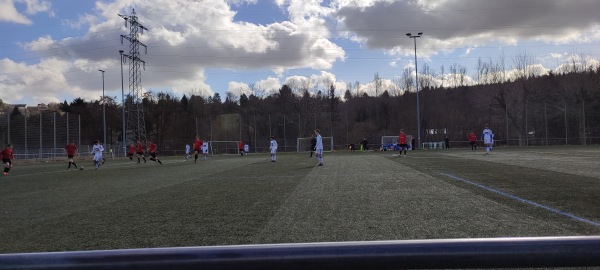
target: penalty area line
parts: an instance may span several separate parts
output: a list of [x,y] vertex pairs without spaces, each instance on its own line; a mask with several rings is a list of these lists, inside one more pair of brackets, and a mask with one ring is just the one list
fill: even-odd
[[537,207],[562,216],[570,218],[574,220],[582,222],[600,228],[600,223],[595,221],[589,220],[575,215],[570,213],[553,208],[549,206],[543,205],[530,200],[525,199],[490,187],[477,183],[449,174],[445,173],[441,173],[441,175],[445,176],[458,181],[478,187],[483,189],[514,200]]

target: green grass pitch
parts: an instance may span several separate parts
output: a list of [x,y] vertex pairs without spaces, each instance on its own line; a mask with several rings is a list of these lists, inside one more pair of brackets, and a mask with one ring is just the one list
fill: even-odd
[[527,148],[497,148],[490,155],[465,149],[413,151],[405,158],[394,156],[394,152],[347,152],[325,153],[325,166],[317,167],[317,161],[306,153],[279,153],[277,163],[270,162],[268,154],[211,157],[207,160],[185,161],[183,157],[164,158],[162,166],[153,163],[137,164],[121,159],[109,160],[100,170],[94,170],[91,161],[78,161],[87,169],[66,171],[66,162],[24,164],[17,160],[9,176],[0,176],[0,253],[244,244],[312,242],[535,236],[600,235],[600,171],[596,170],[600,162],[600,147],[531,147]]

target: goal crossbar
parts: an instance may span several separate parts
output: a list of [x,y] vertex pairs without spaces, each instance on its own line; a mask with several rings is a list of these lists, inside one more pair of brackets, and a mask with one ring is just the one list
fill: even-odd
[[209,153],[211,155],[235,155],[239,154],[239,141],[208,141]]

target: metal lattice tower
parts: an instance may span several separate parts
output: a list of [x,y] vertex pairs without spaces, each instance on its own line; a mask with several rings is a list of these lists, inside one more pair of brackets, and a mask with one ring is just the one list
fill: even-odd
[[145,53],[147,53],[147,46],[139,41],[139,36],[143,31],[148,29],[138,22],[138,18],[134,9],[131,15],[118,15],[125,20],[125,25],[127,28],[129,22],[130,35],[121,35],[121,42],[123,45],[123,39],[129,40],[130,44],[129,54],[123,54],[124,59],[129,59],[129,92],[126,103],[127,119],[127,128],[126,135],[129,143],[137,141],[145,142],[147,137],[143,110],[143,97],[141,79],[141,72],[140,68],[142,64],[145,71],[145,62],[140,57],[140,46],[145,47]]

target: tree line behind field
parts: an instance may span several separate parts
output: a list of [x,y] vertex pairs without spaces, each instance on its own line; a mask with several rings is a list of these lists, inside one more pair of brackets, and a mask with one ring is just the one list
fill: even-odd
[[[379,144],[381,136],[398,134],[401,127],[410,135],[417,136],[416,95],[409,77],[405,75],[406,91],[391,91],[380,85],[376,94],[358,93],[349,85],[342,96],[337,95],[333,85],[320,91],[315,91],[307,86],[283,85],[275,94],[259,96],[242,94],[238,97],[228,94],[223,101],[218,93],[210,97],[194,95],[175,96],[169,93],[148,91],[143,98],[147,135],[150,140],[157,142],[161,149],[182,149],[186,143],[191,143],[196,133],[204,140],[227,141],[243,140],[250,142],[251,146],[268,147],[269,135],[277,137],[280,148],[295,151],[297,137],[309,137],[315,128],[319,128],[324,137],[334,137],[334,144],[339,148],[358,143],[364,138],[368,138],[370,144]],[[471,128],[479,135],[485,124],[489,124],[496,136],[496,140],[506,143],[508,138],[511,145],[579,144],[600,143],[600,67],[574,68],[567,72],[536,75],[523,60],[522,69],[516,68],[510,79],[505,78],[490,64],[480,63],[478,70],[478,84],[457,83],[451,86],[434,84],[426,73],[420,76],[421,141],[443,141],[446,136],[452,141],[465,141]],[[77,98],[72,101],[51,105],[48,109],[81,115],[81,144],[89,143],[103,134],[102,115],[102,106],[98,100],[91,101]],[[108,144],[120,144],[122,125],[121,107],[116,98],[109,98],[106,104],[107,140]],[[14,115],[19,112],[6,112]]]

